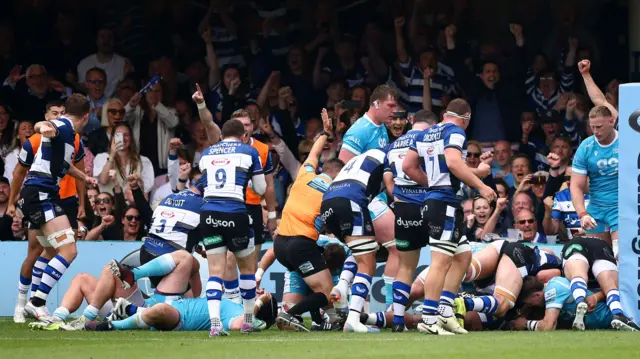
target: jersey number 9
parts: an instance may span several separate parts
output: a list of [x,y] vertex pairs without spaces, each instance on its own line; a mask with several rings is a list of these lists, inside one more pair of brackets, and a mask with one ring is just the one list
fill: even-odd
[[220,168],[215,173],[215,180],[217,183],[215,186],[216,189],[220,189],[224,187],[226,183],[227,177],[226,172],[224,169]]

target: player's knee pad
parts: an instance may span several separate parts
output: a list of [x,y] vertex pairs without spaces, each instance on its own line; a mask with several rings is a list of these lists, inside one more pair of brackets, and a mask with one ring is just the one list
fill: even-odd
[[496,240],[498,241],[494,241],[490,243],[489,244],[489,245],[494,247],[499,255],[501,252],[502,247],[506,241],[504,240]]
[[470,266],[471,274],[467,281],[472,281],[476,280],[479,276],[482,270],[482,266],[480,262],[477,258],[473,257],[472,258]]
[[[496,286],[494,293],[495,296],[500,296],[497,298],[500,302],[499,307],[497,312],[501,312],[503,314],[514,307],[517,298],[515,294],[506,288],[500,286]],[[499,300],[501,296],[502,300]]]
[[609,261],[605,260],[596,260],[593,264],[591,269],[593,274],[595,278],[597,278],[599,274],[605,271],[613,271],[618,272],[618,268],[617,265]]
[[418,275],[416,279],[420,281],[423,285],[425,281],[430,267],[427,267]]
[[589,262],[587,258],[583,255],[579,253],[575,253],[563,260],[563,269],[567,264],[568,262],[577,260],[582,261],[588,264],[589,264]]
[[394,239],[392,240],[382,244],[383,247],[386,248],[395,247],[396,245],[396,240]]
[[351,241],[347,245],[351,251],[353,256],[358,256],[376,252],[379,247],[378,243],[373,239],[368,238],[366,239],[359,239]]
[[63,230],[54,233],[48,236],[47,241],[49,242],[50,246],[57,250],[60,247],[68,244],[75,243],[74,231],[70,228]]
[[208,249],[206,252],[207,256],[212,255],[217,255],[224,254],[226,255],[228,250],[226,246],[222,246],[224,247],[212,248],[214,249]]
[[255,251],[255,246],[254,248],[253,246],[236,252],[234,252],[235,257],[238,258],[244,258],[250,255]]
[[36,236],[36,237],[38,241],[42,247],[49,248],[53,246],[49,243],[47,236]]

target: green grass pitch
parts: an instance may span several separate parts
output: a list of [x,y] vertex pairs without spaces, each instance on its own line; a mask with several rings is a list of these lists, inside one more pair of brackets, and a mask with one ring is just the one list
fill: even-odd
[[16,325],[7,317],[0,321],[0,358],[13,359],[62,358],[66,359],[83,358],[155,358],[205,358],[209,359],[238,358],[318,359],[333,358],[345,359],[384,358],[435,358],[468,359],[499,358],[535,359],[576,358],[582,359],[595,358],[619,359],[621,358],[640,358],[640,334],[609,331],[576,332],[560,331],[545,333],[515,332],[490,332],[472,333],[466,336],[444,337],[425,336],[417,332],[395,334],[388,331],[378,334],[309,333],[281,332],[275,329],[246,336],[236,333],[224,338],[209,338],[207,332],[157,332],[143,331],[98,333],[90,332],[46,332],[30,331],[26,324]]

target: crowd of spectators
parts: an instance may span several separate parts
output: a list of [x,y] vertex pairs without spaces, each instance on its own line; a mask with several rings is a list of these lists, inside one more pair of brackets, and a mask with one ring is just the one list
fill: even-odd
[[[192,97],[198,83],[218,126],[239,109],[247,109],[255,126],[253,136],[270,146],[274,159],[278,211],[283,208],[292,179],[322,128],[321,109],[326,108],[335,123],[335,139],[322,155],[322,162],[337,156],[346,129],[368,110],[370,93],[376,85],[387,83],[397,88],[402,115],[386,125],[392,142],[410,127],[411,115],[424,108],[440,115],[450,100],[463,96],[472,106],[467,163],[477,168],[483,153],[492,151],[492,176],[501,198],[492,204],[461,187],[469,239],[487,242],[498,236],[541,243],[565,240],[575,233],[575,219],[562,208],[570,198],[566,190],[572,155],[580,141],[590,135],[586,115],[595,101],[588,86],[600,87],[607,101],[617,107],[618,85],[626,79],[626,49],[619,44],[626,30],[624,12],[614,1],[522,1],[410,0],[310,1],[294,0],[244,1],[112,0],[108,1],[40,0],[8,4],[0,25],[0,77],[6,75],[0,93],[0,173],[0,216],[6,210],[13,170],[18,165],[19,152],[38,121],[63,114],[65,97],[74,92],[84,92],[92,105],[89,123],[82,136],[86,147],[85,170],[97,178],[100,186],[79,194],[87,199],[78,237],[84,240],[140,240],[150,219],[140,215],[177,187],[177,183],[195,179],[200,154],[210,144]],[[25,240],[21,218],[0,217],[0,240]],[[590,59],[592,76],[581,74],[576,63]],[[134,197],[131,187],[142,189],[147,204]],[[140,89],[149,82],[151,88],[141,95]]]

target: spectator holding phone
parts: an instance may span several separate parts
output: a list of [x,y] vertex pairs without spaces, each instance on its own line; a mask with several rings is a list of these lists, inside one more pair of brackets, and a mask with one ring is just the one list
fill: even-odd
[[[174,137],[173,129],[178,125],[179,121],[175,109],[166,105],[166,98],[163,97],[163,83],[154,78],[150,82],[151,87],[145,86],[141,93],[135,94],[127,105],[125,118],[132,127],[133,139],[137,148],[140,149],[140,155],[149,159],[152,163],[155,176],[163,175],[167,173],[167,154],[169,150],[169,140]],[[144,191],[148,192],[152,189],[145,186]]]
[[114,126],[124,121],[125,113],[125,108],[123,103],[120,99],[112,98],[105,101],[101,111],[102,112],[100,125],[101,127],[90,133],[87,137],[86,144],[94,155],[109,151],[111,136]]
[[138,174],[142,180],[143,191],[147,193],[151,191],[154,185],[154,181],[155,177],[152,163],[148,158],[139,154],[136,144],[132,139],[131,130],[128,124],[123,122],[116,125],[111,136],[111,141],[109,153],[101,153],[96,156],[94,161],[93,176],[99,179],[100,192],[112,192],[115,183],[111,179],[111,175],[115,176],[116,183],[122,187],[124,186],[127,176],[133,174]]

